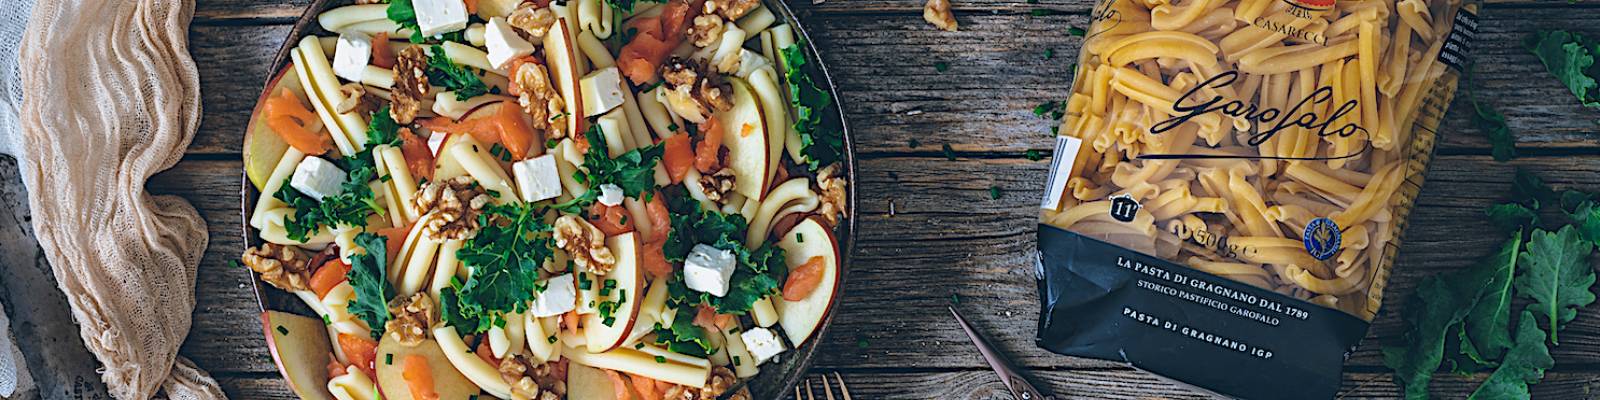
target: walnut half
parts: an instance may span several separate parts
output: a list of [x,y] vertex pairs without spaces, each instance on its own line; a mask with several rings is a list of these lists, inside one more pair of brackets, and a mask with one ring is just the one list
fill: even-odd
[[603,275],[611,271],[616,266],[616,259],[610,250],[605,244],[605,235],[596,227],[576,215],[563,215],[554,222],[554,238],[558,246],[567,252],[579,268],[594,273]]
[[407,346],[416,346],[428,338],[428,333],[433,325],[438,322],[438,318],[433,301],[426,293],[416,293],[408,298],[392,300],[389,305],[390,312],[393,316],[385,325],[385,330],[388,334],[397,336],[399,344]]
[[549,363],[535,364],[522,355],[512,355],[502,359],[497,367],[502,379],[510,385],[513,400],[560,400],[566,393],[566,386],[564,382],[553,374],[553,370]]
[[[697,388],[679,385],[669,388],[664,395],[664,399],[675,400],[708,400],[717,399],[725,393],[737,382],[737,378],[728,367],[715,367],[708,378],[708,380],[703,388]],[[747,388],[741,388],[740,390],[727,398],[727,400],[750,400],[751,396]]]
[[525,33],[536,43],[546,35],[551,27],[557,19],[555,15],[549,7],[541,7],[532,1],[519,5],[507,18],[507,23],[513,27]]
[[703,189],[707,198],[714,202],[720,202],[734,189],[736,176],[731,168],[723,168],[712,174],[701,174],[699,183]]
[[760,5],[760,0],[706,0],[703,6],[703,15],[715,13],[730,21],[734,21],[746,15]]
[[[688,32],[689,36],[696,47],[704,48],[712,45],[718,42],[725,31],[725,22],[723,18],[714,14],[708,14],[695,17],[693,23]],[[707,2],[708,7],[711,3]]]
[[949,0],[928,0],[924,7],[923,16],[925,20],[939,29],[953,32],[958,30],[958,24],[953,14]]
[[477,217],[492,200],[486,189],[474,183],[470,177],[465,175],[446,180],[428,182],[421,187],[410,205],[412,211],[420,215],[435,214],[435,218],[429,219],[421,232],[431,238],[442,240],[459,240],[471,238],[481,228]]
[[515,81],[519,105],[533,120],[532,128],[547,131],[548,138],[557,140],[565,137],[564,132],[565,123],[554,123],[559,121],[564,122],[565,117],[553,118],[564,112],[566,106],[563,99],[555,90],[548,69],[542,64],[528,62],[519,64],[512,77]]
[[713,73],[705,63],[674,57],[662,65],[662,75],[666,86],[664,90],[664,101],[670,110],[681,117],[695,123],[702,123],[715,111],[727,111],[733,107],[731,99],[732,89],[730,84],[716,80],[717,74]]
[[848,200],[845,179],[839,175],[840,164],[836,163],[823,168],[818,172],[816,181],[822,202],[818,214],[832,226],[837,226],[839,217],[847,211]]
[[260,274],[262,280],[275,287],[288,291],[309,290],[308,283],[312,274],[309,263],[310,257],[298,248],[291,246],[269,243],[265,243],[260,247],[249,248],[241,255],[241,262],[254,271]]
[[394,84],[392,88],[390,114],[395,121],[403,125],[410,124],[421,109],[421,104],[425,99],[430,88],[430,84],[426,74],[428,55],[423,47],[414,45],[406,48],[399,52],[393,71]]

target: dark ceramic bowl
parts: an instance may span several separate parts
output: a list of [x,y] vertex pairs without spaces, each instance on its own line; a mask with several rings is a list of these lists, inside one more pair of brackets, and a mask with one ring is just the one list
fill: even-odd
[[[788,4],[780,0],[763,0],[764,4],[783,22],[792,26],[806,53],[808,72],[822,89],[833,95],[834,103],[833,112],[838,113],[838,129],[842,134],[845,146],[843,164],[848,185],[847,214],[836,229],[841,253],[839,283],[840,292],[832,299],[828,311],[811,339],[780,357],[780,362],[763,366],[761,373],[747,382],[754,399],[776,399],[782,397],[803,378],[820,344],[823,340],[843,294],[842,289],[850,268],[856,228],[856,162],[851,134],[842,112],[831,76],[823,63],[814,44]],[[272,88],[279,71],[288,64],[292,50],[301,38],[307,35],[332,35],[317,25],[316,16],[328,9],[349,4],[352,0],[315,0],[298,19],[276,55],[263,89]],[[282,311],[309,316],[316,316],[293,295],[273,287],[254,276],[253,289],[262,311]],[[242,199],[241,210],[246,245],[253,246],[260,244],[257,231],[248,224],[258,193],[246,175],[241,181]],[[247,127],[256,125],[254,114]],[[278,351],[274,346],[269,352]]]

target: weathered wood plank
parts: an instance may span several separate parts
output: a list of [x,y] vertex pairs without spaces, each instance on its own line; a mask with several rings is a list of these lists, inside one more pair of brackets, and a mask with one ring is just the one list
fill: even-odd
[[[994,373],[987,370],[948,371],[903,373],[839,370],[854,399],[973,399],[1006,400],[1014,399]],[[1210,399],[1190,389],[1145,372],[1123,368],[1070,371],[1036,371],[1031,377],[1033,383],[1062,399],[1129,400],[1167,399]],[[1532,387],[1533,399],[1595,399],[1600,388],[1600,373],[1550,373],[1538,384]],[[255,376],[241,377],[224,376],[217,379],[231,398],[265,399],[294,399],[293,394],[274,376]],[[1346,373],[1341,392],[1342,399],[1391,399],[1399,390],[1387,374],[1369,373]],[[1436,398],[1454,399],[1465,398],[1486,378],[1486,374],[1464,377],[1446,374],[1437,378],[1431,388]],[[810,376],[815,397],[822,398],[821,371]]]
[[[928,350],[965,345],[965,339],[941,308],[955,301],[1004,348],[1011,349],[1025,366],[1060,368],[1109,367],[1111,363],[1057,356],[1038,349],[1032,344],[1038,304],[1031,268],[1036,209],[1045,162],[1005,159],[876,158],[863,161],[859,175],[860,237],[842,309],[818,359],[818,365],[872,368],[934,368],[983,366],[975,353]],[[1402,328],[1393,313],[1421,277],[1467,266],[1488,253],[1503,239],[1481,218],[1482,208],[1507,192],[1514,166],[1530,167],[1559,185],[1593,190],[1600,186],[1600,157],[1532,158],[1502,165],[1478,156],[1440,156],[1418,206],[1387,296],[1389,304],[1349,366],[1381,367],[1378,345],[1396,339]],[[233,372],[269,372],[273,369],[263,348],[246,271],[226,265],[240,251],[236,161],[186,161],[151,183],[155,191],[185,194],[211,223],[212,243],[201,268],[195,330],[184,351],[204,367]],[[1590,369],[1600,357],[1600,309],[1588,308],[1571,325],[1554,353],[1563,364]],[[1001,188],[1001,199],[990,199],[989,187]]]
[[[1066,26],[1086,24],[1086,16],[971,15],[968,29],[958,33],[934,32],[916,16],[867,16],[812,18],[809,25],[833,71],[861,153],[936,151],[947,142],[957,151],[1018,153],[1031,149],[1049,149],[1049,122],[1030,113],[1038,103],[1065,97],[1071,81],[1069,66],[1075,59],[1080,39],[1066,34]],[[1486,14],[1478,42],[1480,96],[1506,113],[1521,145],[1530,148],[1595,148],[1600,144],[1591,134],[1600,112],[1586,110],[1521,47],[1521,39],[1540,29],[1579,29],[1593,24],[1594,17],[1555,8]],[[192,29],[192,52],[201,66],[205,116],[189,152],[196,154],[238,153],[242,134],[273,55],[288,27],[274,26],[197,26]],[[1441,148],[1458,152],[1482,152],[1488,145],[1470,121],[1470,105],[1458,100],[1448,116]],[[944,63],[949,69],[941,74],[934,65]],[[1046,60],[1045,49],[1053,50],[1054,57]],[[909,146],[914,139],[921,147]]]
[[202,0],[195,3],[194,21],[198,24],[210,24],[228,22],[275,22],[286,19],[291,21],[301,15],[312,0]]
[[[195,22],[204,24],[259,20],[276,20],[297,18],[311,0],[274,1],[270,0],[204,0],[196,4]],[[1062,12],[1086,12],[1092,7],[1093,1],[1077,0],[958,0],[951,3],[962,25],[968,23],[963,18],[965,14],[1005,12],[1024,13],[1037,9],[1047,9]],[[822,14],[908,13],[919,15],[924,2],[916,0],[825,0],[817,4],[814,0],[790,0],[791,8]],[[1569,4],[1564,2],[1544,0],[1486,0],[1486,4],[1492,9],[1509,7],[1528,8],[1594,8],[1585,3]]]

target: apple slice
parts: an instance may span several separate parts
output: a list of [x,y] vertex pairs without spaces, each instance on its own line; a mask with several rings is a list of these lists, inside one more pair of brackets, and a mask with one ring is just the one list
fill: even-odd
[[252,113],[245,136],[243,154],[247,177],[258,190],[263,190],[273,170],[289,145],[267,125],[262,113],[267,99],[281,90],[288,90],[303,99],[305,95],[296,71],[293,65],[285,65],[267,85],[267,89],[262,92]]
[[638,318],[643,303],[645,279],[639,266],[639,245],[635,231],[606,238],[606,245],[613,253],[617,262],[612,271],[602,276],[593,285],[603,288],[607,287],[609,282],[614,282],[614,288],[608,292],[602,288],[599,305],[609,301],[616,304],[615,310],[611,314],[612,320],[608,325],[599,312],[586,315],[583,324],[586,337],[586,349],[592,353],[601,353],[620,347],[626,340]]
[[580,80],[584,73],[580,65],[582,56],[578,49],[577,43],[573,32],[568,25],[569,21],[563,18],[556,21],[545,36],[543,44],[546,64],[549,68],[552,80],[556,85],[566,104],[566,118],[570,135],[583,135],[587,127],[585,118],[582,117],[584,108]]
[[727,77],[733,89],[733,108],[715,115],[724,131],[723,145],[727,148],[729,168],[733,169],[735,177],[734,191],[757,201],[764,199],[774,175],[767,172],[774,169],[776,160],[770,147],[775,144],[769,140],[767,121],[760,100],[747,82],[736,77]]
[[791,268],[801,265],[814,257],[822,257],[824,261],[824,272],[817,288],[807,297],[798,301],[786,301],[780,296],[774,297],[776,309],[779,315],[779,323],[788,338],[797,347],[811,339],[817,328],[826,318],[834,303],[834,299],[840,290],[840,262],[842,258],[834,232],[815,215],[801,221],[780,239],[777,245],[785,251],[786,264]]
[[280,311],[266,310],[261,315],[261,322],[266,334],[268,348],[280,372],[285,378],[292,391],[302,399],[321,400],[333,398],[327,390],[329,354],[332,346],[322,320]]
[[435,168],[433,176],[434,181],[445,181],[458,176],[462,176],[468,174],[464,168],[447,149],[464,140],[471,140],[470,135],[458,134],[447,134],[445,138],[439,146],[435,156]]
[[413,398],[403,374],[404,360],[411,355],[421,356],[426,362],[439,399],[466,399],[480,394],[481,390],[454,367],[436,341],[427,338],[415,346],[407,346],[400,343],[396,335],[387,333],[380,341],[376,350],[375,369],[377,383],[384,398],[391,400],[409,400]]
[[566,382],[568,400],[616,400],[615,386],[609,376],[602,370],[576,363],[569,363]]

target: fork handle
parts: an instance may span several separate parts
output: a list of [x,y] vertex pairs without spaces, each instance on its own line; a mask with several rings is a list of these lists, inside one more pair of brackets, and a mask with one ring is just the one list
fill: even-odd
[[1020,375],[1012,374],[1010,376],[1012,387],[1016,390],[1015,394],[1019,400],[1056,400],[1055,396],[1046,395],[1040,392],[1026,379]]

